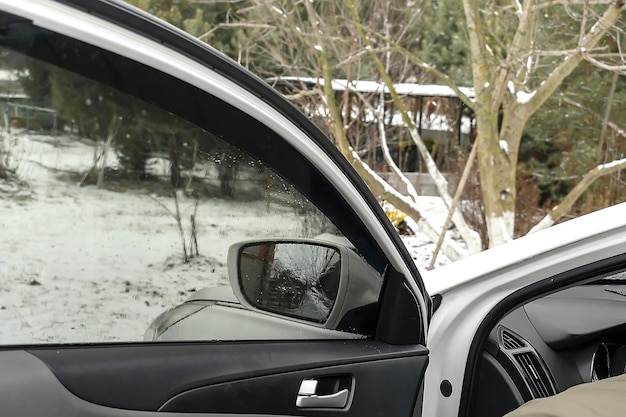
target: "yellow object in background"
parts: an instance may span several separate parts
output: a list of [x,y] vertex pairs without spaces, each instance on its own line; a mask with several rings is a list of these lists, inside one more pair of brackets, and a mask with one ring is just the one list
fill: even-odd
[[403,223],[407,215],[403,212],[397,209],[389,203],[383,202],[382,206],[389,220],[390,220],[394,227],[399,228]]

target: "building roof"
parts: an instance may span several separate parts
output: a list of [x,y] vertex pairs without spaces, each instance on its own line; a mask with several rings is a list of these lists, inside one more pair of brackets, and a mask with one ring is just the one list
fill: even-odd
[[[395,84],[397,93],[404,96],[427,97],[457,97],[457,95],[449,86],[432,84],[400,83]],[[357,80],[359,81],[349,81],[345,79],[333,79],[332,86],[334,91],[344,91],[348,90],[363,93],[379,93],[383,88],[386,93],[390,92],[383,82]],[[305,77],[286,76],[282,77],[273,77],[266,80],[269,84],[303,84],[309,87],[313,87],[317,85],[324,87],[324,80],[321,78]],[[469,87],[460,87],[459,89],[470,98],[475,98],[474,89]]]

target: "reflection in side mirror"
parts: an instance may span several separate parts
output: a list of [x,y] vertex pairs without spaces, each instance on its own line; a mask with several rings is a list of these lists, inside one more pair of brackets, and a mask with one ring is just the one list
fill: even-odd
[[336,300],[341,274],[341,255],[335,248],[318,244],[299,242],[264,242],[245,245],[240,250],[237,262],[239,285],[242,294],[250,305],[266,311],[321,323],[326,321]]

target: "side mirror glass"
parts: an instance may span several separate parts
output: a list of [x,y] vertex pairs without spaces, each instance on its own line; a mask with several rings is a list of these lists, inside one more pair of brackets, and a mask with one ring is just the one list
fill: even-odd
[[336,301],[342,270],[341,255],[339,250],[330,246],[307,242],[262,242],[260,243],[249,243],[240,247],[236,258],[238,283],[239,290],[247,303],[257,309],[292,317],[322,323],[327,320]]

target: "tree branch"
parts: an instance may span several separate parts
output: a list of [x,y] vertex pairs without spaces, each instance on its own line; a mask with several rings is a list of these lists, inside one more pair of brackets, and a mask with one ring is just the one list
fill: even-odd
[[613,131],[613,133],[619,136],[626,137],[626,131],[614,123],[608,120],[604,121],[604,120],[601,116],[597,114],[591,109],[567,97],[562,97],[562,100],[566,103],[576,107],[586,112],[595,118],[600,121]]
[[478,138],[474,143],[465,166],[454,196],[453,201],[443,225],[441,234],[439,237],[429,265],[428,270],[433,269],[439,252],[443,243],[447,231],[453,216],[454,211],[460,200],[475,160],[478,147]]
[[[433,242],[437,240],[440,234],[422,214],[416,203],[406,196],[400,193],[388,184],[365,163],[360,158],[357,153],[351,150],[351,158],[352,164],[357,171],[366,181],[373,193],[380,198],[390,203],[399,210],[409,215],[418,225],[421,231],[427,235]],[[442,250],[447,257],[452,261],[458,260],[466,256],[465,250],[456,242],[450,238],[446,238],[442,246]]]
[[238,23],[220,23],[216,25],[208,31],[201,35],[196,38],[200,40],[205,40],[212,34],[216,31],[223,28],[234,28],[238,27],[247,28],[275,29],[275,27],[271,25],[267,24],[250,23],[244,22]]
[[[428,173],[432,177],[437,189],[438,193],[445,203],[448,208],[451,207],[452,199],[448,190],[448,181],[439,170],[436,165],[418,132],[415,125],[409,116],[405,105],[398,94],[392,81],[380,59],[375,54],[371,54],[376,67],[392,98],[402,117],[403,121],[407,127],[410,135],[426,165]],[[454,213],[454,222],[462,237],[470,249],[470,253],[476,253],[482,250],[482,243],[479,234],[471,229],[463,217],[456,210]],[[362,25],[358,24],[358,16],[353,16],[359,27],[359,34],[366,45],[366,49],[372,43],[365,33]]]
[[[491,110],[495,112],[499,108],[503,98],[512,68],[508,67],[513,63],[518,61],[524,67],[523,57],[528,55],[533,46],[532,40],[534,35],[534,21],[536,14],[536,10],[537,0],[525,0],[518,11],[520,15],[518,26],[510,46],[505,63],[509,64],[503,66],[498,76],[491,99]],[[524,71],[515,71],[517,78],[517,83],[522,83],[523,79],[527,78]]]
[[[543,1],[537,5],[538,10],[540,10],[555,6],[570,6],[583,5],[588,2],[589,5],[607,5],[611,4],[615,2],[615,0],[553,0],[549,1]],[[509,11],[517,6],[512,5],[502,7],[501,11]]]
[[568,212],[581,195],[586,191],[593,182],[599,178],[616,172],[621,170],[626,169],[626,158],[605,164],[599,165],[589,171],[583,178],[567,195],[558,206],[554,207],[544,218],[531,229],[528,233],[533,233],[551,226]]
[[[417,66],[425,72],[433,76],[439,81],[451,88],[459,98],[468,108],[473,109],[475,104],[473,99],[469,98],[449,76],[439,71],[421,59],[392,40],[380,33],[364,26],[360,23],[356,22],[357,26],[364,32],[367,32],[388,43],[390,48],[394,51],[400,53],[413,64]],[[376,50],[370,46],[364,50],[371,54]]]
[[626,75],[626,64],[618,65],[614,65],[602,62],[594,58],[587,54],[583,54],[583,58],[588,62],[597,67],[605,70],[615,72],[621,75]]
[[283,94],[284,97],[291,101],[296,101],[303,98],[308,97],[315,97],[324,98],[323,94],[319,89],[315,88],[311,90],[302,90],[295,94]]
[[410,197],[412,198],[415,203],[419,198],[417,191],[413,185],[401,171],[391,156],[387,141],[384,120],[384,92],[381,90],[381,97],[379,103],[378,109],[373,109],[369,103],[365,102],[366,106],[375,112],[377,120],[379,135],[381,142],[381,148],[383,152],[383,156],[388,165],[404,184]]
[[571,74],[573,70],[577,67],[583,58],[582,53],[595,47],[606,34],[611,27],[620,19],[621,13],[626,7],[624,0],[617,0],[612,3],[596,23],[592,27],[583,38],[581,42],[578,46],[579,53],[568,56],[561,64],[557,66],[536,91],[532,98],[520,106],[520,111],[524,112],[526,118],[535,113],[561,84],[565,78]]
[[493,62],[495,57],[487,42],[480,17],[480,8],[478,0],[463,0],[463,4],[469,38],[469,43],[471,54],[473,76],[477,102],[488,103],[494,87],[489,85],[489,81],[494,81],[490,75],[492,69],[496,67]]

